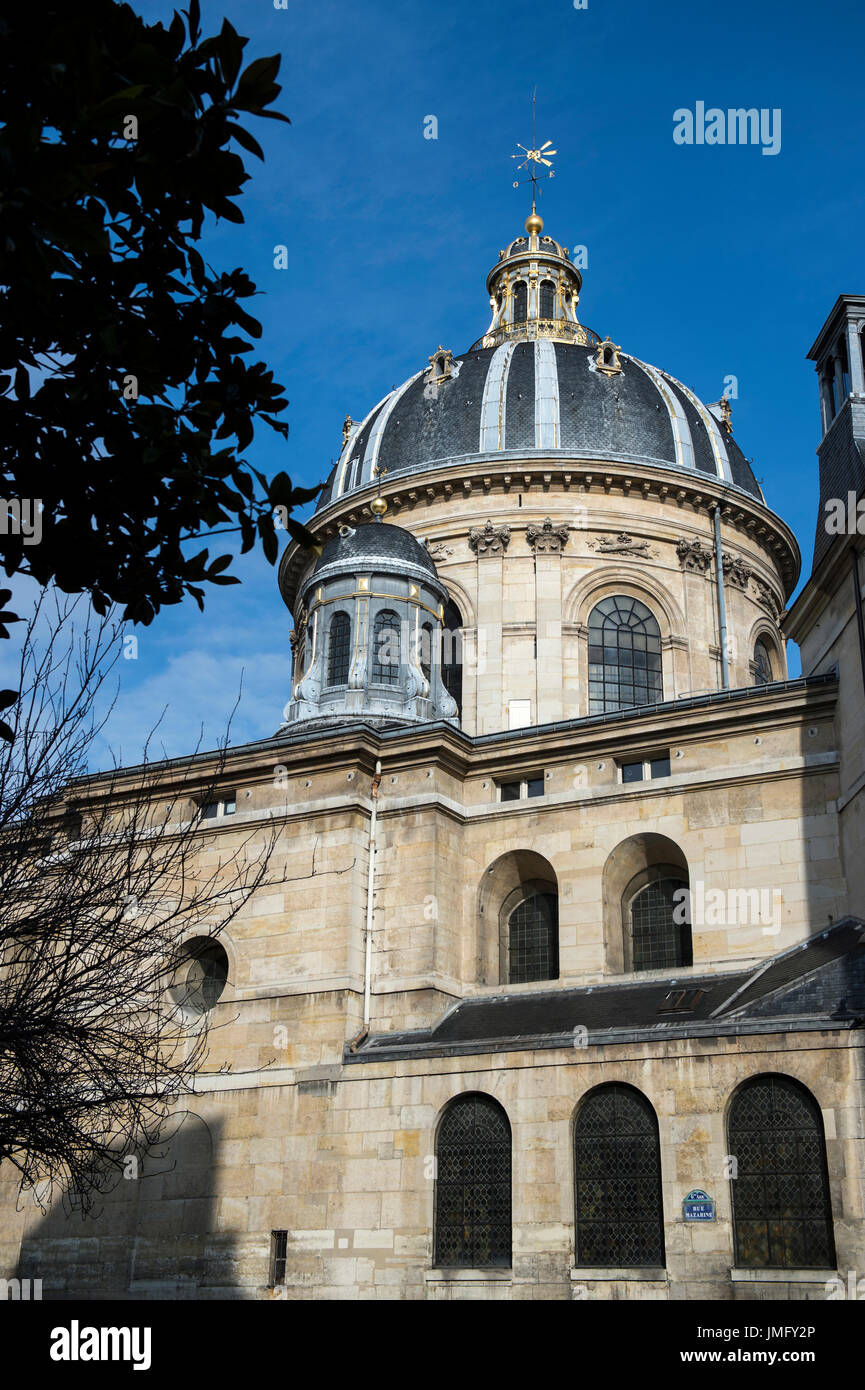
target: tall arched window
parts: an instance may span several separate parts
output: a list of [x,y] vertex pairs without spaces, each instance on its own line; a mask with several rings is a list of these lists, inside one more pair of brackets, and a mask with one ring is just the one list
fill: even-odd
[[765,642],[758,640],[755,645],[754,652],[754,661],[756,668],[754,681],[755,685],[767,684],[773,681],[772,663],[768,648]]
[[514,288],[514,323],[524,322],[527,318],[527,303],[528,289],[525,281],[519,281]]
[[441,675],[442,682],[457,704],[458,714],[461,713],[463,686],[463,618],[459,609],[452,599],[445,605],[442,636]]
[[327,685],[332,686],[347,684],[350,655],[350,620],[347,614],[341,611],[335,613],[331,619],[328,632],[328,652]]
[[652,703],[663,698],[660,627],[651,611],[641,602],[633,597],[616,595],[602,600],[593,610],[589,619],[589,714],[597,714]]
[[632,969],[636,971],[692,965],[692,948],[688,884],[678,869],[660,865],[640,872],[624,892],[626,928],[630,935]]
[[418,636],[418,662],[427,681],[431,681],[433,645],[434,637],[432,625],[425,622],[421,627]]
[[508,982],[516,983],[556,979],[559,973],[558,948],[558,901],[555,893],[535,893],[523,899],[510,913],[508,920]]
[[627,1268],[645,1266],[664,1267],[665,1259],[660,1153],[657,1121],[652,1105],[642,1093],[623,1083],[604,1084],[589,1093],[580,1107],[574,1128],[576,1232],[576,1265]]
[[835,1268],[835,1255],[832,1218],[822,1117],[816,1101],[806,1088],[790,1077],[766,1073],[743,1083],[732,1100],[728,1122],[728,1152],[736,1161],[731,1182],[736,1262],[739,1267],[780,1268]]
[[439,1126],[436,1145],[435,1234],[435,1262],[436,1266],[478,1268],[511,1265],[511,1132],[506,1113],[498,1102],[486,1095],[474,1093],[456,1098],[447,1105]]
[[399,684],[401,659],[400,640],[400,627],[398,615],[389,609],[378,613],[375,619],[373,637],[372,670],[372,683],[395,685]]
[[550,320],[555,317],[555,287],[554,283],[548,280],[543,280],[540,286],[540,318]]

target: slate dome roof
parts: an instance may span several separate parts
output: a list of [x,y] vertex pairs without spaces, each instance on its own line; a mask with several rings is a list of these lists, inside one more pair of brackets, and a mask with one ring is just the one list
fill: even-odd
[[390,567],[394,561],[417,565],[435,577],[437,573],[435,565],[426,548],[410,533],[401,527],[377,521],[354,528],[346,527],[326,544],[312,572],[312,579],[327,566],[337,562],[355,561],[361,567],[374,567],[376,560],[384,561]]
[[749,463],[723,423],[687,387],[668,374],[622,351],[620,374],[608,376],[597,370],[597,348],[574,342],[516,339],[491,347],[475,347],[453,359],[451,376],[434,383],[428,365],[383,398],[352,433],[319,499],[317,510],[370,484],[375,466],[384,465],[390,480],[482,456],[493,462],[509,457],[573,460],[595,459],[679,469],[721,481],[762,501],[762,493]]

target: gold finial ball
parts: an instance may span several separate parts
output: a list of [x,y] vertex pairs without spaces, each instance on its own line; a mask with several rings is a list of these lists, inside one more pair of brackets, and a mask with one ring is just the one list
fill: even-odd
[[377,497],[370,502],[370,510],[378,519],[382,518],[388,509],[388,502],[383,498]]
[[543,229],[544,224],[542,219],[534,210],[527,219],[525,225],[525,229],[530,235],[539,234]]

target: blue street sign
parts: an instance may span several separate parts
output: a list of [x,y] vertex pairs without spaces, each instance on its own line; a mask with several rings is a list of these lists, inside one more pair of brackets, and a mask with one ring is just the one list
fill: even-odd
[[683,1202],[683,1220],[688,1221],[715,1221],[715,1203],[704,1190],[693,1190],[688,1193]]

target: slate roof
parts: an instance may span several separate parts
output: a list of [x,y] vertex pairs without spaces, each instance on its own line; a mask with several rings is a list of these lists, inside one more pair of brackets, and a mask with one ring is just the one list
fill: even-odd
[[[425,368],[393,391],[372,410],[346,446],[319,499],[317,509],[370,484],[375,466],[384,464],[389,478],[419,475],[450,460],[511,451],[529,459],[535,453],[546,458],[612,457],[635,462],[678,467],[715,477],[759,499],[763,497],[750,466],[736,442],[697,399],[675,379],[622,353],[622,374],[609,377],[595,370],[596,350],[579,344],[524,341],[493,348],[474,349],[454,359],[454,375],[432,387]],[[539,354],[554,349],[551,366],[554,388],[551,394],[547,369],[539,369]]]
[[830,1018],[842,1003],[865,1016],[865,921],[847,917],[798,946],[777,955],[758,968],[719,974],[680,974],[572,989],[539,989],[528,992],[475,997],[458,1002],[429,1029],[371,1036],[354,1055],[346,1050],[345,1062],[358,1062],[573,1046],[576,1028],[587,1029],[587,1045],[673,1036],[716,1035],[759,1027],[765,1032],[765,1019],[795,1019],[798,1024],[842,1027],[850,1025]]
[[382,522],[374,522],[359,526],[347,533],[338,535],[326,543],[313,571],[313,576],[328,565],[337,561],[357,560],[366,565],[374,565],[375,559],[407,561],[423,568],[433,575],[437,573],[435,565],[427,549],[409,532],[401,527]]

